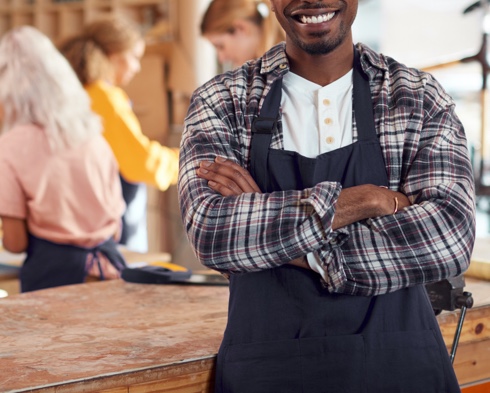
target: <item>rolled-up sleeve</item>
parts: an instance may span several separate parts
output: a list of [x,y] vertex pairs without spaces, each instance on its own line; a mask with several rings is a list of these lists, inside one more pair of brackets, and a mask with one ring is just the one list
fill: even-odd
[[408,111],[409,117],[397,138],[395,131],[390,137],[392,142],[385,145],[387,161],[395,163],[390,171],[390,187],[407,195],[413,205],[394,215],[389,215],[356,223],[346,227],[349,235],[344,243],[335,245],[329,244],[319,252],[323,260],[327,285],[329,291],[359,295],[376,295],[395,291],[401,288],[438,281],[461,274],[468,268],[475,238],[475,196],[473,175],[463,127],[454,111],[454,104],[437,83],[429,78],[423,107],[419,111],[412,109]]

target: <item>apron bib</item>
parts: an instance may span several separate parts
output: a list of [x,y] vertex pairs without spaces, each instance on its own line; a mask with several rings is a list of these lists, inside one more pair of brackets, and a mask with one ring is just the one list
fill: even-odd
[[[228,322],[217,360],[216,392],[273,393],[420,393],[455,393],[460,391],[430,303],[424,288],[419,286],[376,297],[363,297],[329,293],[322,287],[318,273],[290,265],[284,265],[277,268],[251,273],[231,275],[230,280],[230,294]],[[275,81],[263,104],[260,114],[254,121],[251,149],[251,173],[262,191],[268,192],[307,188],[323,181],[336,181],[347,187],[363,184],[388,185],[386,169],[376,132],[368,78],[362,71],[358,54],[355,50],[353,81],[353,107],[359,137],[355,143],[311,159],[291,151],[270,149],[272,133],[277,131],[282,87],[282,78]]]

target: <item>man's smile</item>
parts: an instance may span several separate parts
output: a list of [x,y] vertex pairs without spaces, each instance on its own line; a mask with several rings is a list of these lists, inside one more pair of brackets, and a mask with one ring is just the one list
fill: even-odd
[[296,16],[295,18],[299,20],[301,23],[306,24],[316,24],[326,22],[330,20],[335,16],[335,12],[329,12],[331,13],[327,13],[318,15],[308,16],[310,15],[304,15]]

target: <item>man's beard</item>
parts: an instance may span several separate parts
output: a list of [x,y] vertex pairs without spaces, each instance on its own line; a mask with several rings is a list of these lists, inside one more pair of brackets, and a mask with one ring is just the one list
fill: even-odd
[[[311,55],[325,55],[331,52],[339,46],[343,41],[347,35],[345,30],[341,26],[341,30],[339,35],[333,39],[321,40],[315,43],[309,44],[303,42],[295,37],[292,38],[296,45],[308,54]],[[321,38],[326,35],[322,33],[318,33],[320,34],[311,35]]]

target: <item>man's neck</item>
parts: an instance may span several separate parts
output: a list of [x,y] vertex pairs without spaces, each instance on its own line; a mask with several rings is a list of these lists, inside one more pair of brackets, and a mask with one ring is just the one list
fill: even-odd
[[304,78],[321,86],[325,86],[344,76],[348,71],[352,69],[354,56],[353,43],[350,41],[342,44],[330,53],[323,55],[310,55],[299,49],[293,45],[286,45],[286,51],[289,61],[291,71]]

